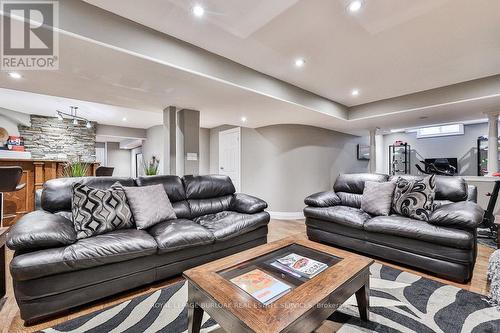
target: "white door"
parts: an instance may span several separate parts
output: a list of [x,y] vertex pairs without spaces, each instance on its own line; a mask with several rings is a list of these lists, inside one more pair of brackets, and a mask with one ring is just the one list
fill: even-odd
[[240,167],[241,149],[241,129],[240,127],[219,132],[219,174],[226,175],[230,177],[235,187],[237,192],[241,192],[241,171]]

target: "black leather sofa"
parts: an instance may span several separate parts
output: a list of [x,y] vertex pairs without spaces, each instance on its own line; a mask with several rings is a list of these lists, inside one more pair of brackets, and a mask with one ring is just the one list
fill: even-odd
[[[186,176],[182,178],[175,176],[152,176],[135,179],[110,177],[70,178],[52,180],[45,183],[41,199],[41,210],[27,214],[9,230],[7,245],[16,252],[10,266],[16,299],[19,306],[22,320],[32,322],[76,306],[127,290],[180,274],[186,269],[266,243],[270,216],[264,209],[268,207],[265,202],[257,198],[243,194],[235,194],[235,189],[230,179],[224,176]],[[163,184],[176,213],[178,219],[161,222],[147,230],[124,229],[88,238],[77,240],[71,219],[72,184],[76,181],[82,182],[96,188],[108,188],[118,180],[123,186],[143,186],[157,184]]]
[[[419,268],[445,278],[460,282],[465,282],[471,279],[477,252],[477,239],[476,228],[481,223],[484,212],[476,203],[478,190],[473,186],[468,186],[461,177],[436,176],[435,208],[429,222],[421,221],[396,215],[374,217],[360,210],[365,181],[385,182],[391,180],[388,175],[378,174],[343,174],[336,179],[333,190],[314,194],[306,198],[304,213],[306,217],[307,233],[309,239],[356,251],[384,259]],[[403,176],[409,178],[416,176]]]

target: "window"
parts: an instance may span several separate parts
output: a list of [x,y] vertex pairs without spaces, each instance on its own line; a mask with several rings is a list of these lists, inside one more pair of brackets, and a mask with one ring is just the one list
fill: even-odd
[[445,125],[429,127],[421,128],[417,129],[417,138],[421,138],[438,137],[442,136],[463,135],[464,133],[464,128],[463,124],[451,124],[449,125]]

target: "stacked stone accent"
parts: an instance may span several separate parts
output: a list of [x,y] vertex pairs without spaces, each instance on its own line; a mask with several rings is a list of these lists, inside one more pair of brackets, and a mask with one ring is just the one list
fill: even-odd
[[85,162],[95,162],[96,134],[96,123],[92,123],[92,128],[86,128],[86,123],[80,120],[78,125],[73,125],[72,120],[66,119],[61,121],[57,118],[31,115],[31,127],[18,125],[20,136],[24,137],[25,149],[31,153],[33,158],[57,160],[68,160],[73,161],[79,158]]

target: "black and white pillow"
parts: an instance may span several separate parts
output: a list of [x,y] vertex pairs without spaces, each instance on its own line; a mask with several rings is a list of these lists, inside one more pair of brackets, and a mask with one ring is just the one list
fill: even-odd
[[132,228],[134,224],[133,216],[124,191],[119,183],[115,183],[108,189],[96,189],[80,183],[75,183],[73,187],[72,212],[74,226],[77,234],[77,238],[80,239],[89,237],[119,229]]
[[392,205],[392,209],[396,214],[424,221],[429,221],[429,217],[434,207],[435,187],[435,174],[421,179],[405,179],[401,177],[397,179]]

